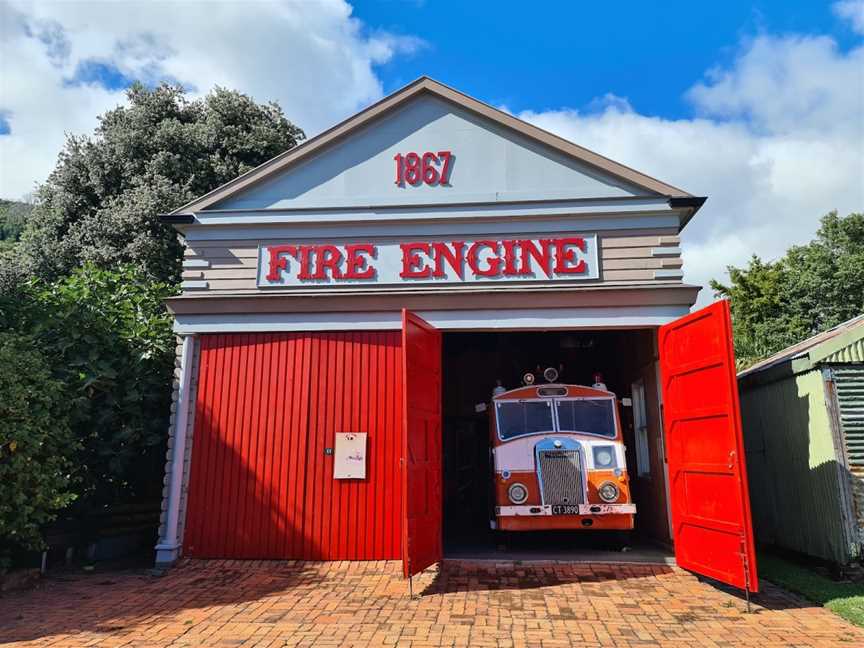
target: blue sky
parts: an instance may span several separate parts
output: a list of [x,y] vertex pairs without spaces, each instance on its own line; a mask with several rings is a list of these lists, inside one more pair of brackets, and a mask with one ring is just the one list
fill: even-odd
[[699,285],[724,276],[727,264],[742,265],[754,253],[768,259],[780,257],[790,245],[810,241],[826,211],[864,211],[864,0],[717,2],[509,2],[414,0],[384,2],[333,0],[260,0],[253,2],[167,0],[67,1],[0,0],[0,198],[23,198],[50,174],[67,133],[92,134],[101,114],[125,101],[124,88],[135,79],[150,85],[165,80],[181,82],[195,98],[218,85],[246,93],[259,102],[277,101],[291,121],[313,136],[418,77],[426,74],[583,146],[709,200],[682,234],[685,280]]
[[814,0],[745,2],[733,0],[718,2],[671,1],[655,2],[594,2],[580,1],[547,3],[544,11],[526,9],[531,3],[502,1],[497,3],[437,1],[428,0],[419,2],[373,1],[356,2],[354,14],[371,28],[416,36],[428,43],[407,59],[393,59],[378,68],[386,93],[394,90],[424,73],[494,105],[505,105],[515,112],[556,109],[564,106],[590,108],[591,101],[608,93],[627,98],[634,109],[642,113],[674,118],[691,115],[693,111],[683,94],[711,68],[730,64],[742,39],[765,33],[830,33],[844,51],[861,40],[832,9],[831,3]]

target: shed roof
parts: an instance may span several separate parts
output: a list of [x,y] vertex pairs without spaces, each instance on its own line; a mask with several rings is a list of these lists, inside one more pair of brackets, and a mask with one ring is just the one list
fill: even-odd
[[810,369],[819,364],[830,363],[848,364],[853,363],[864,363],[864,314],[862,314],[783,350],[739,373],[738,379],[745,378],[766,372],[770,369],[786,369],[785,373],[797,374]]

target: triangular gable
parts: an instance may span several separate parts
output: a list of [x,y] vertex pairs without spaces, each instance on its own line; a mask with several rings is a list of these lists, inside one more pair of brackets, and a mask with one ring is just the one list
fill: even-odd
[[[599,155],[487,105],[428,78],[424,77],[341,123],[173,212],[182,214],[210,209],[261,209],[363,205],[551,199],[619,198],[638,196],[690,197],[687,193]],[[395,154],[438,152],[446,147],[454,156],[448,185],[427,187],[422,182],[409,187],[395,185]]]

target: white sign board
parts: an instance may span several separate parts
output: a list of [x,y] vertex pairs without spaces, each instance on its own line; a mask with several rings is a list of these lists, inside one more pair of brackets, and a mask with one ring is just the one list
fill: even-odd
[[260,245],[258,262],[258,287],[304,287],[315,288],[349,285],[364,287],[380,285],[396,286],[458,284],[485,282],[551,282],[599,279],[597,234],[574,234],[551,234],[542,238],[434,239],[415,239],[404,241],[317,243],[302,241]]
[[366,475],[366,449],[367,433],[336,433],[335,438],[334,463],[334,479],[364,479]]

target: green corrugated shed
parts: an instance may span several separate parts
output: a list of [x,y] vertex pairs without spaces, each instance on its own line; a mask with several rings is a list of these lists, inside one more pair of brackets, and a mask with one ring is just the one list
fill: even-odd
[[738,379],[753,520],[757,542],[777,546],[841,564],[861,559],[864,539],[864,319],[864,315],[795,345],[740,373]]

